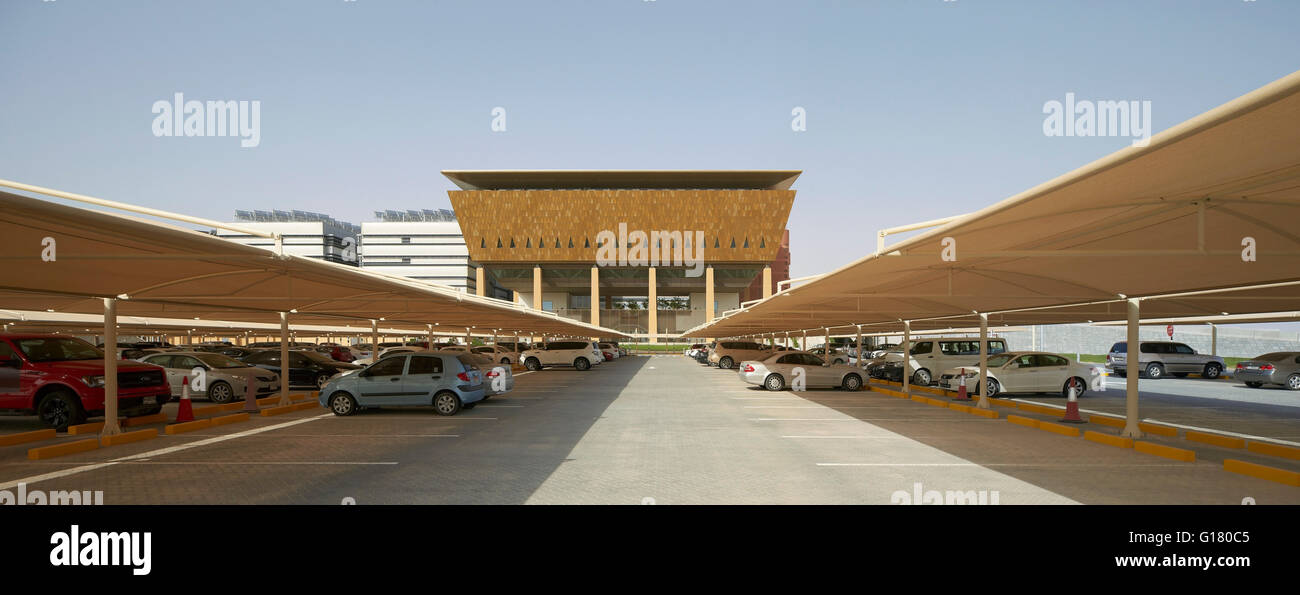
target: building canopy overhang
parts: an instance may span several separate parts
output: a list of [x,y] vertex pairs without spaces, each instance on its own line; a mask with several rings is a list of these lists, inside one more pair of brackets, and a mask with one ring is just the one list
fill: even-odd
[[1142,318],[1192,317],[1292,310],[1300,300],[1300,234],[1293,223],[1300,220],[1300,75],[1299,71],[1152,137],[1146,147],[1130,147],[999,202],[684,333],[689,336],[749,336],[828,327],[901,330],[905,320],[915,329],[978,325],[979,313],[987,314],[990,325],[1078,323],[1125,319],[1127,300],[1139,298]]
[[798,170],[444,170],[441,172],[462,190],[564,190],[587,189],[613,190],[620,189],[662,190],[721,190],[788,190],[802,172]]

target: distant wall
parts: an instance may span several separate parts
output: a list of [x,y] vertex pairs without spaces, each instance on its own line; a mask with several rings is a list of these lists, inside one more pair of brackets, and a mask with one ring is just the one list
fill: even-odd
[[[1105,354],[1115,342],[1127,340],[1126,330],[1124,326],[1104,327],[1088,325],[1052,325],[1036,327],[1030,330],[998,332],[996,328],[990,329],[990,333],[1006,338],[1011,349],[1028,350],[1034,347],[1033,333],[1037,332],[1037,350],[1059,353]],[[1272,351],[1300,351],[1300,335],[1273,330],[1228,328],[1220,327],[1218,331],[1217,354],[1226,357],[1252,357]],[[1211,331],[1207,325],[1175,325],[1173,340],[1187,344],[1200,353],[1211,353]],[[1140,335],[1142,340],[1169,340],[1165,326],[1141,326]]]

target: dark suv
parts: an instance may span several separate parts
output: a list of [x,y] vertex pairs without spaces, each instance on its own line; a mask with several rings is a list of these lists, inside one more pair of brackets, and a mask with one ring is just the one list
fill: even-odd
[[[83,423],[88,416],[103,415],[105,398],[104,383],[104,353],[92,345],[75,337],[47,334],[0,334],[0,412],[22,415],[37,415],[46,426],[62,430],[68,426]],[[170,399],[171,391],[164,370],[158,366],[131,361],[117,361],[119,413],[126,416],[148,415],[160,412],[164,403]]]

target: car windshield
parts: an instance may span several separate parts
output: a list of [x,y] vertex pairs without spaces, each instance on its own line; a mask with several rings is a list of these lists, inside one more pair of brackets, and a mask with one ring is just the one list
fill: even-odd
[[213,368],[224,369],[249,367],[249,365],[218,353],[201,353],[194,356],[205,364]]
[[1014,355],[1006,353],[988,357],[987,362],[988,367],[998,367],[1002,366],[1012,359]]
[[28,359],[33,362],[42,362],[103,359],[103,352],[86,342],[75,338],[28,338],[15,341],[19,348]]

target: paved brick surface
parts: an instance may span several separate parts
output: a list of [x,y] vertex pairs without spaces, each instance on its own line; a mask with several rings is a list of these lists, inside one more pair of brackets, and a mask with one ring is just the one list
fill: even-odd
[[[30,490],[103,490],[108,504],[220,503],[337,504],[350,497],[360,504],[439,503],[680,503],[890,503],[898,492],[997,493],[999,503],[1238,503],[1248,495],[1263,503],[1300,503],[1300,489],[1227,473],[1215,462],[1181,463],[863,391],[770,392],[745,386],[734,373],[706,368],[680,356],[622,358],[587,372],[552,370],[518,375],[516,390],[453,417],[439,417],[427,409],[379,410],[341,419],[319,408],[44,461],[26,461],[26,445],[0,448],[0,490],[26,479]],[[38,445],[77,438],[61,437]]]

